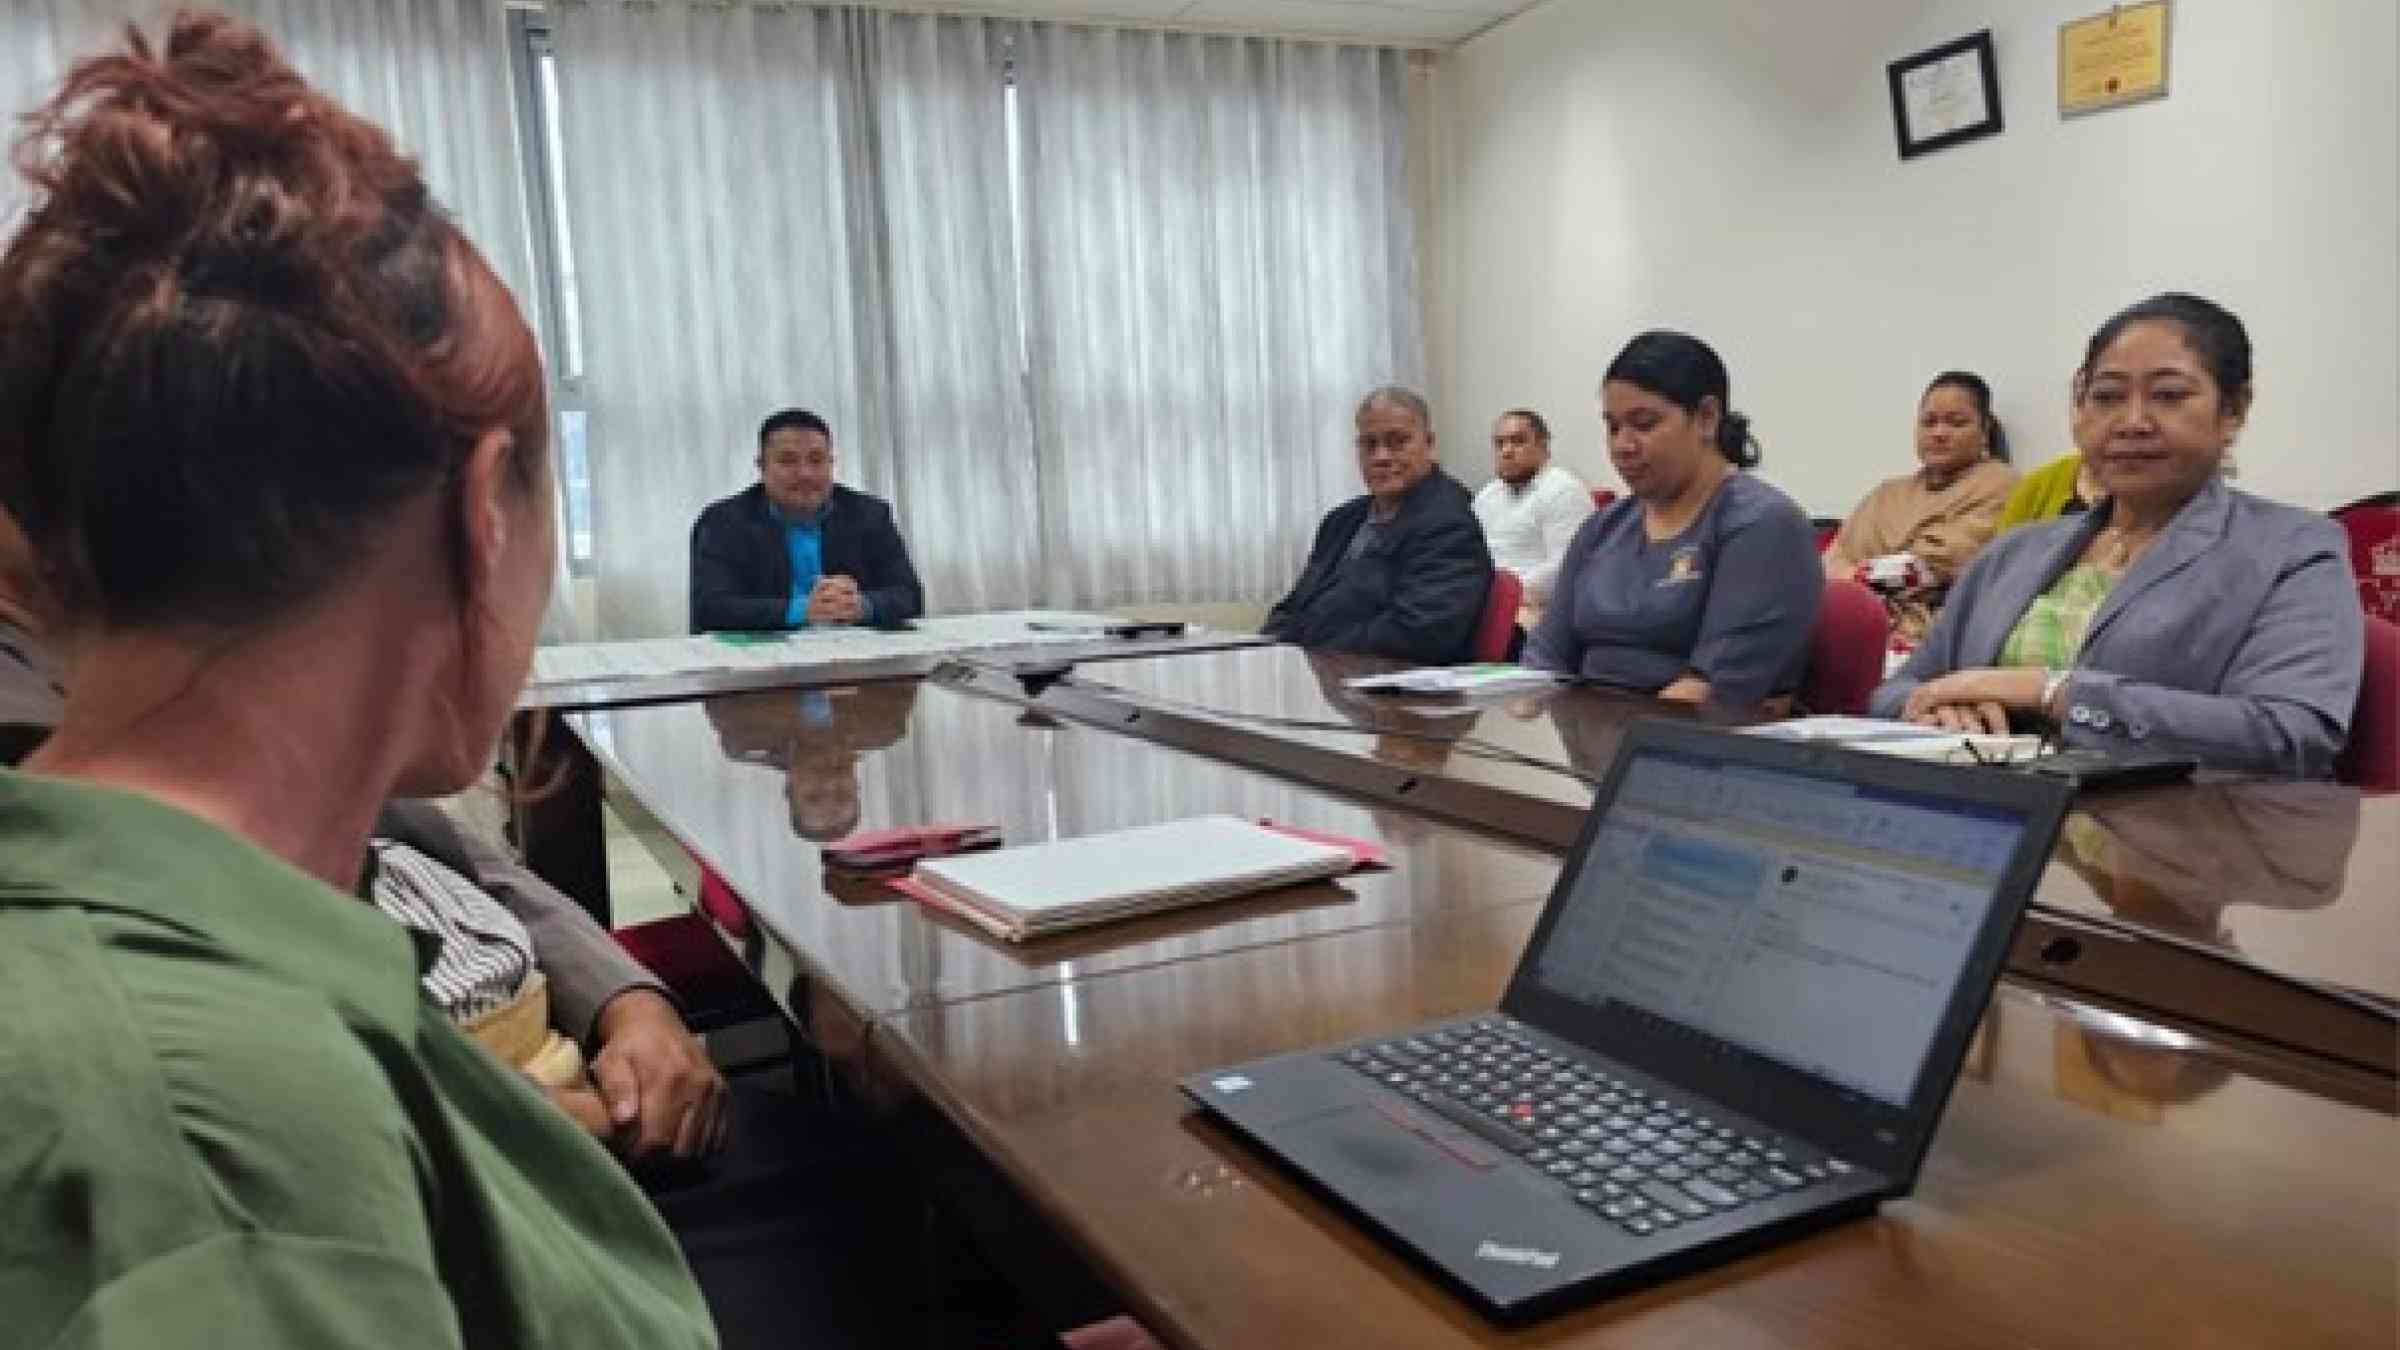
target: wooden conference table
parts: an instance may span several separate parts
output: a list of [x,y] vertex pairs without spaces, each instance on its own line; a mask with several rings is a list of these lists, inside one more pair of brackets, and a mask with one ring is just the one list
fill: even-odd
[[[748,692],[695,703],[587,711],[566,720],[610,774],[743,899],[761,941],[746,945],[767,966],[769,990],[785,995],[790,977],[801,976],[867,1025],[911,1008],[962,1001],[1361,928],[1413,924],[1445,911],[1540,899],[1549,890],[1557,860],[1529,846],[1434,826],[1404,812],[1370,806],[1251,770],[1047,717],[1028,708],[964,693],[938,682],[905,681],[836,688]],[[934,822],[981,821],[998,824],[1007,843],[1022,844],[1213,812],[1265,819],[1375,842],[1388,852],[1390,869],[1019,946],[999,941],[878,887],[843,884],[825,874],[818,843],[861,830]]]
[[[2096,797],[2066,833],[2011,955],[2015,977],[2231,1042],[2329,1056],[2388,1080],[2400,1071],[2391,1010],[2400,1003],[2400,901],[2389,894],[2400,871],[2400,794],[2366,798],[2337,785],[2213,783]],[[1606,770],[1627,727],[1641,717],[1693,715],[1644,697],[1592,690],[1447,705],[1351,692],[1342,681],[1394,663],[1272,646],[1080,667],[1039,694],[1043,710],[1311,781],[1334,782],[1374,799],[1563,853],[1581,832],[1594,781]],[[987,675],[980,687],[1002,696],[1006,682]],[[2325,986],[2354,991],[2353,999],[2326,999]]]
[[[1995,1000],[1914,1198],[1802,1244],[1512,1332],[1491,1325],[1182,1102],[1171,1081],[1212,1065],[1491,1005],[1507,978],[1555,872],[1555,849],[1450,808],[1411,809],[1454,763],[1458,781],[1573,802],[1572,775],[1416,735],[1360,755],[1357,732],[1264,728],[1402,774],[1385,784],[1302,756],[1258,764],[1248,741],[1141,715],[1108,728],[1068,682],[1038,693],[953,671],[930,681],[743,694],[702,703],[588,711],[568,720],[581,744],[747,900],[751,923],[733,937],[792,1011],[879,1089],[930,1101],[1166,1340],[1188,1346],[2388,1344],[2400,1310],[2400,1139],[2391,1080],[2338,1038],[2328,1050],[2126,1015],[2127,1000],[2071,996],[2029,971]],[[2394,901],[2395,799],[2291,785],[2213,785],[2096,803],[2067,829],[2044,897],[2136,951],[2234,952],[2298,989],[2346,984],[2366,1003],[2400,996]],[[1017,843],[1219,809],[1376,838],[1392,850],[1391,871],[1030,947],[1008,947],[913,907],[828,885],[809,835],[945,819],[993,819]],[[1532,760],[1602,744],[1630,713],[1582,690],[1543,717],[1480,714],[1475,736]],[[1262,658],[1182,655],[1111,664],[1104,673],[1225,696],[1197,664]]]

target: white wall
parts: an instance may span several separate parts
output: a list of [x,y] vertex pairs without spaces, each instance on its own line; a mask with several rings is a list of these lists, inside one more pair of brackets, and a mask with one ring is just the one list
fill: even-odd
[[[2238,449],[2243,487],[2319,508],[2400,484],[2400,130],[2394,0],[2175,0],[2167,99],[2062,122],[2055,108],[2055,25],[2103,9],[2100,0],[1551,0],[1449,55],[1438,78],[1435,273],[1428,281],[1428,334],[1445,463],[1472,485],[1489,478],[1488,422],[1503,406],[1528,402],[1549,414],[1567,465],[1613,488],[1595,410],[1597,377],[1625,338],[1648,326],[1685,328],[1717,346],[1766,449],[1765,472],[1817,514],[1842,514],[1878,480],[1912,467],[1909,421],[1924,381],[1944,367],[1971,367],[1990,378],[2024,466],[2066,449],[2065,384],[2091,329],[2121,305],[2170,287],[2208,294],[2245,318],[2258,353],[2260,402]],[[1995,35],[2007,127],[2000,135],[1903,163],[1895,152],[1884,63],[1990,25]]]

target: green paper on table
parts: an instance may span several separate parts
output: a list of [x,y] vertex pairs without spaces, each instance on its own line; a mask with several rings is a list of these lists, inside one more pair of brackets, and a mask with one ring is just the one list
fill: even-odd
[[723,631],[709,634],[716,640],[727,645],[741,647],[773,645],[785,642],[787,634],[779,631]]

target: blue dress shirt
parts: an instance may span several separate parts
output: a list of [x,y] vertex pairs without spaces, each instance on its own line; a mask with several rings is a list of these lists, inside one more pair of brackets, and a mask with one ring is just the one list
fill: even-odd
[[[785,622],[792,627],[807,627],[807,599],[823,572],[823,506],[803,517],[788,514],[770,500],[768,507],[770,515],[784,526],[786,544],[791,565],[792,587],[787,602]],[[859,623],[873,623],[873,603],[862,596]]]

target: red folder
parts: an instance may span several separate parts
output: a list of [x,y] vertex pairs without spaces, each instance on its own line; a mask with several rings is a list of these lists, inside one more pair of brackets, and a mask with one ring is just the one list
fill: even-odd
[[828,870],[864,877],[882,877],[903,874],[920,859],[995,848],[1001,843],[1000,826],[992,823],[943,823],[885,829],[858,833],[823,847],[822,856]]

